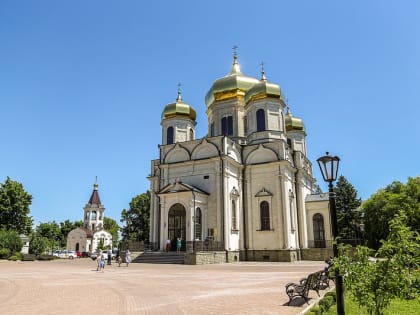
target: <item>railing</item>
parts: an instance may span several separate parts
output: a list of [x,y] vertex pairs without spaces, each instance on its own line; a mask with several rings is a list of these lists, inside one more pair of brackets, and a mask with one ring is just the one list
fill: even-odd
[[157,250],[158,248],[158,244],[157,242],[137,241],[129,240],[131,241],[125,241],[120,243],[120,249],[123,250],[129,249],[131,251],[144,251],[148,250],[150,251]]
[[[332,240],[308,240],[308,247],[311,248],[332,248],[333,242]],[[360,245],[362,245],[366,242],[362,239],[339,239],[337,243],[340,244],[348,244],[354,247]]]
[[194,241],[187,241],[185,242],[185,246],[186,252],[190,252],[209,251],[224,251],[224,243],[219,241],[207,240],[204,241],[198,240]]

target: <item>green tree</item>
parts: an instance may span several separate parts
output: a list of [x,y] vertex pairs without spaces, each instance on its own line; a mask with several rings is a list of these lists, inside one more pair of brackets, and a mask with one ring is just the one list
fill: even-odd
[[[7,252],[9,254],[4,256],[12,255],[21,251],[23,244],[23,243],[18,233],[14,230],[10,230],[0,229],[0,250],[4,250],[2,252],[6,253]],[[9,257],[5,257],[3,258],[7,258]]]
[[118,240],[118,233],[120,228],[117,222],[113,219],[106,217],[104,217],[104,229],[110,233],[112,235],[114,247],[117,244]]
[[51,243],[50,240],[45,237],[39,236],[35,236],[37,235],[33,234],[30,240],[29,249],[29,253],[37,255],[43,254],[44,252],[49,251]]
[[418,233],[412,231],[405,225],[408,217],[404,214],[398,215],[390,222],[390,232],[386,241],[383,241],[381,246],[376,254],[376,258],[372,260],[373,250],[363,246],[358,246],[353,254],[350,246],[344,246],[340,247],[340,253],[339,257],[334,259],[334,264],[346,275],[344,284],[347,291],[354,300],[358,303],[360,307],[366,308],[369,314],[382,315],[393,299],[399,298],[406,299],[407,297],[418,296],[420,292],[418,286],[420,259],[420,238]]
[[337,218],[339,237],[343,239],[354,239],[361,235],[360,227],[361,219],[359,208],[361,204],[361,198],[358,198],[357,191],[354,187],[344,176],[340,176],[337,181],[336,186],[334,190],[336,194],[336,200]]
[[362,210],[364,214],[365,232],[369,247],[377,249],[381,245],[380,241],[386,239],[389,233],[389,223],[394,216],[402,211],[408,215],[407,224],[413,231],[420,231],[420,177],[408,178],[407,185],[396,180],[385,188],[379,190],[363,203]]
[[148,190],[147,192],[137,196],[133,198],[129,204],[129,210],[123,209],[121,215],[121,219],[120,221],[126,224],[121,228],[123,240],[138,240],[149,241],[149,225],[150,203],[150,193]]
[[[62,237],[60,228],[59,224],[54,221],[50,222],[41,223],[35,228],[34,239],[36,239],[42,238],[46,239],[48,243],[48,248],[52,250],[51,251],[59,247],[61,247],[62,241]],[[34,241],[37,242],[37,240]]]
[[29,216],[30,212],[30,207],[32,200],[32,196],[25,191],[21,183],[14,181],[8,177],[4,183],[0,183],[0,227],[9,230],[14,230],[21,234],[21,233],[29,235],[32,228],[32,218]]

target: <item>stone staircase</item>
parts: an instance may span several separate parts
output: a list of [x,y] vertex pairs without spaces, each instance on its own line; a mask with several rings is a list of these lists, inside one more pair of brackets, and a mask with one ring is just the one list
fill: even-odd
[[140,254],[131,262],[136,263],[140,263],[161,264],[184,264],[184,253],[182,252],[179,254],[175,252],[145,251],[145,252],[138,253]]

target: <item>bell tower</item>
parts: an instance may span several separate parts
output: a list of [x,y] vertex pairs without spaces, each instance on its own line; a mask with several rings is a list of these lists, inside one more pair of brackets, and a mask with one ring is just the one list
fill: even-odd
[[98,188],[97,177],[94,184],[94,188],[90,198],[88,202],[84,208],[84,227],[93,231],[101,230],[104,226],[104,214],[105,208],[101,203],[99,195]]
[[175,102],[168,104],[163,110],[161,119],[162,133],[162,144],[164,145],[193,140],[195,139],[196,113],[193,107],[183,101],[180,88],[181,84],[178,84],[178,95]]

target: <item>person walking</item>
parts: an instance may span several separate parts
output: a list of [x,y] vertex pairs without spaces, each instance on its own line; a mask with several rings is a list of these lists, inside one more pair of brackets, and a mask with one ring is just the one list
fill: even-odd
[[179,238],[178,236],[176,245],[177,247],[177,253],[180,253],[181,245],[182,245],[181,240],[180,236]]
[[97,258],[97,271],[103,270],[105,265],[105,257],[102,252],[102,251],[101,249],[98,253]]
[[107,264],[110,265],[111,265],[112,257],[112,250],[109,248],[107,251]]
[[131,264],[131,254],[129,250],[130,249],[127,249],[125,255],[126,264],[127,268],[130,262]]
[[169,252],[171,249],[171,240],[168,238],[166,241],[166,252]]

